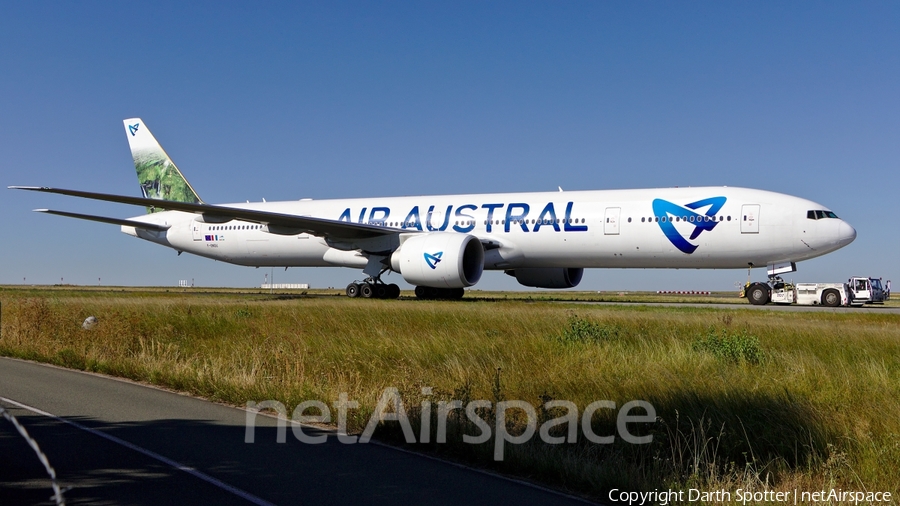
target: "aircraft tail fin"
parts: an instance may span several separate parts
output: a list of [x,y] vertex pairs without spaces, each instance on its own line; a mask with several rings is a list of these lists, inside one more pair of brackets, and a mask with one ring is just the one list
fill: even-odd
[[[124,119],[124,124],[143,197],[154,199],[197,204],[203,203],[199,196],[157,141],[140,118]],[[148,213],[156,212],[154,208],[148,208]]]

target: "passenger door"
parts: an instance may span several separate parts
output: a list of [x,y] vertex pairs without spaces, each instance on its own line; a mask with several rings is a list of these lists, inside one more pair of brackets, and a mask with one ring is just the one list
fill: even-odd
[[741,227],[741,234],[754,234],[759,233],[759,219],[760,205],[756,204],[746,204],[742,206]]
[[604,235],[619,235],[619,221],[621,208],[617,207],[611,207],[607,209],[606,207],[604,225]]

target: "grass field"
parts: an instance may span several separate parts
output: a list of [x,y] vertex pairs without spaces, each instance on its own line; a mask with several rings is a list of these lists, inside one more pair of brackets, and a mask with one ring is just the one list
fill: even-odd
[[[653,300],[696,300],[650,294],[542,293],[506,294],[474,291],[472,299],[458,302],[353,300],[326,291],[275,295],[253,291],[205,291],[7,287],[0,290],[2,321],[0,354],[126,377],[233,404],[276,399],[291,409],[305,399],[333,403],[342,391],[361,404],[348,419],[350,432],[361,432],[385,387],[398,388],[418,434],[421,401],[522,400],[539,407],[549,400],[573,401],[581,411],[594,400],[612,400],[618,407],[631,400],[646,400],[655,407],[657,418],[641,435],[653,435],[651,444],[631,445],[619,437],[611,444],[589,443],[578,428],[578,442],[550,445],[535,437],[525,444],[507,446],[504,461],[493,461],[494,441],[474,445],[461,442],[461,435],[479,433],[465,415],[450,417],[447,444],[419,443],[411,447],[600,499],[608,489],[647,490],[670,488],[814,490],[836,488],[900,493],[897,476],[900,471],[900,315],[854,310],[799,312],[752,311],[710,307],[569,304],[563,300],[608,300],[626,302]],[[591,423],[595,434],[616,434],[615,410],[600,409]],[[377,430],[376,437],[403,444],[398,423],[388,422]],[[525,416],[513,411],[507,422],[513,434],[523,429]],[[561,415],[560,408],[537,409],[540,422]],[[96,327],[87,331],[80,324],[89,314],[100,318]],[[695,297],[734,303],[734,293]],[[490,408],[480,412],[490,423],[495,413]],[[423,395],[422,387],[433,387],[433,395]]]

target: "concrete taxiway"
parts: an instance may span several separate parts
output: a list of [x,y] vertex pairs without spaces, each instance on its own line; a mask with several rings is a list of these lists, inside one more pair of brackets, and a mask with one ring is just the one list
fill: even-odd
[[[19,420],[46,455],[64,489],[67,504],[155,505],[160,504],[486,504],[585,504],[585,501],[521,482],[377,444],[341,444],[333,436],[323,445],[301,444],[288,430],[287,443],[276,443],[276,420],[258,416],[255,443],[244,443],[246,411],[126,381],[8,358],[0,358],[0,404]],[[52,493],[49,479],[35,452],[5,419],[0,421],[0,504],[48,504]]]
[[900,307],[877,305],[869,305],[858,307],[826,307],[819,305],[814,306],[800,305],[784,305],[778,304],[754,305],[748,303],[740,304],[708,303],[649,302],[623,302],[601,301],[558,301],[559,303],[570,304],[604,305],[617,306],[643,306],[666,307],[682,307],[712,309],[751,310],[794,312],[826,312],[848,314],[900,314]]

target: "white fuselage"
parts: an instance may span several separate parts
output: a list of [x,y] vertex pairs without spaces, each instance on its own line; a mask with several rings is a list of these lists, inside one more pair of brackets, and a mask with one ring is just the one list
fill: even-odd
[[[799,261],[826,254],[852,242],[857,233],[849,224],[837,218],[811,219],[808,212],[828,209],[809,200],[768,191],[723,187],[680,188],[431,196],[228,204],[229,207],[380,225],[413,233],[442,232],[474,235],[486,243],[492,242],[500,247],[485,250],[485,269],[510,269],[530,267],[595,268],[743,268]],[[175,211],[166,211],[132,218],[136,220],[171,226],[166,232],[153,232],[122,226],[126,233],[182,251],[235,264],[251,266],[365,266],[366,258],[353,252],[330,247],[324,239],[306,234],[279,235],[268,230],[267,225],[234,220],[226,223],[208,223],[199,215]]]

